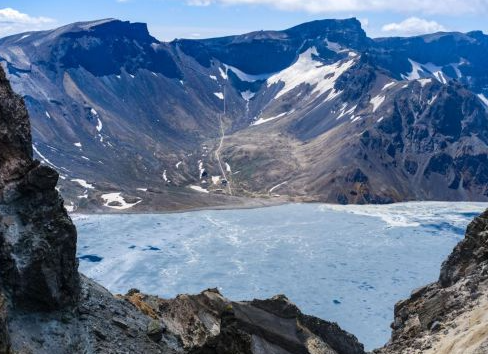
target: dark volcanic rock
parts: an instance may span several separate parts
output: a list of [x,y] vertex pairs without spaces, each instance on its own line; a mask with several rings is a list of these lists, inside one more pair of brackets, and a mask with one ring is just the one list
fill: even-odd
[[488,335],[486,331],[488,324],[488,319],[486,315],[488,310],[488,247],[488,209],[470,224],[467,229],[465,239],[458,244],[447,260],[443,263],[439,281],[414,291],[409,299],[396,303],[392,337],[390,342],[383,348],[376,352],[383,354],[409,354],[425,352],[443,354],[468,352],[477,354],[485,353],[488,346]]
[[30,126],[27,111],[21,98],[13,92],[2,68],[0,71],[0,165],[0,188],[4,188],[7,181],[18,178],[30,167],[32,160],[32,151]]
[[8,332],[8,323],[7,325],[8,311],[7,307],[8,305],[6,299],[3,294],[0,293],[0,353],[4,354],[9,352],[10,346],[10,340]]
[[471,222],[467,229],[465,239],[458,244],[447,260],[443,263],[439,280],[442,287],[449,287],[461,279],[468,277],[477,272],[482,268],[488,265],[488,210]]
[[76,254],[76,231],[63,206],[63,202],[55,189],[58,177],[57,172],[46,166],[41,166],[32,159],[30,128],[27,114],[21,99],[11,91],[4,73],[0,69],[0,130],[2,134],[0,138],[0,175],[1,179],[0,200],[0,262],[3,266],[0,271],[2,287],[6,292],[12,294],[14,302],[19,306],[28,306],[40,310],[48,310],[74,304],[78,295],[78,280]]

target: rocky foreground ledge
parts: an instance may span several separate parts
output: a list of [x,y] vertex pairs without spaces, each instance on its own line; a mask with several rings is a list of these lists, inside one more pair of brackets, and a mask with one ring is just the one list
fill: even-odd
[[[131,290],[126,296],[114,296],[101,286],[79,274],[76,256],[76,231],[56,190],[58,175],[55,171],[33,160],[28,116],[22,99],[13,93],[0,67],[0,353],[108,353],[277,354],[363,354],[364,349],[354,336],[343,331],[335,324],[304,314],[284,296],[277,296],[269,300],[256,300],[249,302],[231,302],[213,289],[195,296],[182,295],[170,301]],[[488,352],[488,212],[474,220],[468,228],[465,240],[459,244],[442,268],[440,280],[413,293],[410,299],[396,304],[391,343],[376,353],[452,353],[479,354]]]

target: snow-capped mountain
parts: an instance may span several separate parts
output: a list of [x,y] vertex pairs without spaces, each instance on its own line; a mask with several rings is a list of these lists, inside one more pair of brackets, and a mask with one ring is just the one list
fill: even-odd
[[34,150],[39,159],[61,171],[62,189],[71,209],[102,206],[118,210],[137,209],[175,209],[236,202],[231,196],[289,197],[296,200],[348,203],[378,203],[409,200],[488,200],[488,67],[484,64],[488,53],[488,37],[480,32],[435,34],[410,38],[369,39],[356,19],[315,21],[282,31],[260,31],[238,36],[201,40],[182,39],[167,43],[159,41],[150,35],[145,25],[111,19],[73,24],[51,31],[25,33],[0,40],[0,58],[16,91],[24,95],[33,125]]

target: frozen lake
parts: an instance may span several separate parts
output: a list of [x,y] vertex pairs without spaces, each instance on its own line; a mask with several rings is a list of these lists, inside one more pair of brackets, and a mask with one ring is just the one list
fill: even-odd
[[79,232],[78,249],[81,271],[116,293],[124,293],[131,288],[137,288],[144,292],[169,297],[182,293],[198,293],[206,288],[217,287],[226,296],[234,300],[266,298],[283,293],[299,306],[302,311],[339,324],[345,329],[355,334],[368,350],[382,345],[389,339],[394,305],[397,301],[408,297],[412,290],[437,279],[441,263],[463,236],[465,228],[472,218],[488,207],[482,203],[429,203],[396,204],[385,206],[337,206],[321,204],[292,204],[261,209],[189,212],[176,214],[114,215],[77,215],[73,217]]

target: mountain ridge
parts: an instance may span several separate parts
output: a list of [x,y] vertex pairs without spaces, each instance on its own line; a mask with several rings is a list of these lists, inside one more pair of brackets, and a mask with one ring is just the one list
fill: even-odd
[[339,203],[380,203],[414,200],[488,200],[488,172],[483,168],[488,152],[487,140],[488,74],[482,60],[488,52],[488,37],[479,33],[460,35],[452,32],[411,38],[372,39],[367,37],[357,19],[313,21],[282,31],[264,31],[213,39],[160,42],[149,34],[145,25],[113,20],[78,23],[58,30],[12,36],[0,40],[0,60],[6,67],[15,90],[23,95],[32,118],[35,153],[47,164],[61,171],[61,190],[72,210],[126,211],[169,210],[231,204],[249,204],[249,199],[316,201]]

